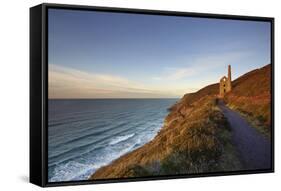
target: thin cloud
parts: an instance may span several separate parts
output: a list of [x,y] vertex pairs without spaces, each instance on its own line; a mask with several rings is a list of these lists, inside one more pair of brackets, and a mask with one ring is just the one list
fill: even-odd
[[49,67],[49,98],[127,98],[136,98],[141,97],[145,98],[156,97],[176,97],[180,96],[173,91],[157,89],[158,88],[149,87],[139,83],[131,81],[123,77],[106,74],[91,73],[78,70],[66,67],[50,64]]
[[196,74],[196,70],[193,68],[190,67],[186,68],[171,68],[167,69],[169,70],[169,75],[168,73],[167,79],[172,80],[177,80],[188,77],[192,76]]
[[240,58],[249,54],[250,53],[242,52],[232,52],[228,53],[225,53],[221,55],[202,55],[198,54],[196,58],[191,58],[182,59],[178,62],[184,62],[184,67],[177,68],[171,67],[167,67],[163,69],[162,74],[161,76],[156,76],[152,77],[152,80],[159,81],[165,80],[170,81],[174,81],[181,80],[187,78],[193,77],[197,75],[202,75],[202,73],[212,69],[218,68],[227,65],[232,62]]
[[[223,56],[213,55],[204,56],[199,54],[196,58],[189,58],[179,60],[187,64],[180,64],[186,67],[167,67],[160,71],[162,75],[151,77],[151,81],[149,81],[140,79],[138,82],[116,75],[101,73],[92,73],[70,68],[52,64],[49,65],[49,97],[52,98],[159,98],[180,97],[187,93],[196,91],[205,86],[212,83],[216,83],[221,74],[209,76],[208,71],[215,70],[221,68],[232,62],[243,57],[247,53],[235,52],[222,55]],[[204,74],[208,77],[209,78],[204,78]]]

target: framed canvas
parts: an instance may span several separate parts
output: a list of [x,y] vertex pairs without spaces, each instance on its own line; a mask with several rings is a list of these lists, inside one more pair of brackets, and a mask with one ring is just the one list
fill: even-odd
[[41,4],[30,9],[30,182],[40,186],[52,186],[180,178],[245,174],[274,172],[274,19],[266,17],[240,16],[117,8],[51,4]]

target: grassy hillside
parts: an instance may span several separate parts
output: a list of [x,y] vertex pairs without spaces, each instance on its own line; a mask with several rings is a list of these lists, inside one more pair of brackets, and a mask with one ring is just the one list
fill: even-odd
[[166,123],[169,121],[173,121],[175,118],[175,113],[176,113],[180,116],[185,116],[185,114],[190,112],[194,105],[194,103],[200,99],[206,96],[216,96],[218,93],[219,84],[217,83],[215,84],[209,85],[205,87],[194,93],[189,93],[184,95],[179,102],[175,104],[169,109],[172,112],[166,117],[165,122]]
[[[128,177],[136,177],[158,175],[185,174],[192,173],[221,171],[238,170],[241,166],[231,143],[231,133],[226,120],[216,105],[216,98],[213,94],[202,97],[192,103],[187,99],[183,99],[174,107],[165,121],[165,125],[155,138],[150,142],[138,149],[121,157],[109,165],[101,168],[94,173],[89,179],[115,178]],[[187,110],[183,113],[181,109],[189,104]]]
[[240,77],[233,82],[233,90],[227,95],[225,99],[229,107],[239,112],[255,127],[264,134],[269,137],[271,130],[271,65],[269,64],[264,67],[252,71]]
[[[177,103],[170,108],[170,112],[164,122],[164,126],[154,139],[140,148],[119,158],[110,164],[99,169],[89,178],[92,179],[119,178],[130,177],[139,177],[159,175],[184,174],[206,172],[239,170],[242,168],[231,140],[231,131],[225,118],[217,106],[216,102],[219,89],[218,84],[212,84],[194,93],[187,94]],[[244,75],[233,81],[233,91],[226,95],[225,100],[230,108],[238,111],[260,130],[266,134],[270,129],[270,77],[271,66],[269,65],[262,68],[252,71]]]

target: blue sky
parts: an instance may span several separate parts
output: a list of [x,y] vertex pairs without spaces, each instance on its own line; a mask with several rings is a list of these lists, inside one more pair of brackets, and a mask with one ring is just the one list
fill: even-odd
[[218,82],[221,77],[227,74],[227,65],[231,64],[234,79],[253,69],[258,68],[270,63],[270,23],[264,22],[229,20],[169,16],[164,16],[118,13],[110,13],[86,11],[55,9],[49,9],[49,98],[157,98],[182,97],[184,93],[194,92],[209,84]]

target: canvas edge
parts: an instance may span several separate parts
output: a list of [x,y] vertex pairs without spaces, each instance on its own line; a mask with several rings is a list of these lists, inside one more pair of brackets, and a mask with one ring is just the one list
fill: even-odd
[[[262,173],[270,173],[274,172],[274,17],[263,17],[219,14],[201,13],[182,12],[155,10],[105,7],[78,5],[58,4],[44,3],[31,8],[30,9],[30,17],[31,17],[32,10],[39,9],[41,10],[40,15],[41,15],[40,22],[41,34],[39,35],[30,36],[30,182],[43,187],[63,186],[74,185],[97,184],[105,183],[134,182],[139,181],[160,180],[184,178],[209,177],[214,176],[239,175],[244,175]],[[48,86],[47,45],[47,8],[69,9],[86,10],[90,10],[106,12],[118,12],[144,14],[157,15],[180,16],[207,18],[227,19],[236,20],[266,21],[271,23],[271,53],[272,75],[272,79],[271,83],[272,87],[272,102],[271,106],[272,116],[272,165],[270,169],[243,171],[197,174],[170,176],[147,177],[135,178],[113,179],[98,180],[94,181],[90,180],[80,181],[58,182],[52,183],[48,182],[47,173],[47,121],[48,117],[47,114],[48,92],[47,88]],[[41,56],[40,62],[41,70],[40,74],[31,74],[33,73],[31,68],[35,66],[34,58],[34,54],[40,54]],[[36,125],[32,124],[33,118],[40,114],[41,121],[40,128],[40,133],[37,133],[38,129],[35,129]],[[34,83],[32,79],[38,79],[41,83],[41,97],[34,87]],[[32,93],[40,97],[40,102],[31,99]],[[32,29],[32,25],[38,27],[37,25],[32,24],[32,18],[30,18],[30,34],[35,29]],[[39,149],[31,144],[35,142],[36,143],[40,142],[40,149]],[[38,137],[34,138],[31,133],[33,130]],[[34,166],[38,166],[38,164],[42,165],[36,170],[34,170]],[[31,164],[34,159],[38,159],[35,164]],[[35,174],[39,176],[35,180],[34,176]],[[40,157],[34,156],[35,154],[40,155]],[[41,110],[37,105],[38,103],[41,107]],[[37,44],[41,43],[41,47]],[[36,45],[38,49],[34,48]],[[41,111],[37,113],[34,111],[40,111]],[[39,40],[40,42],[34,42]]]

